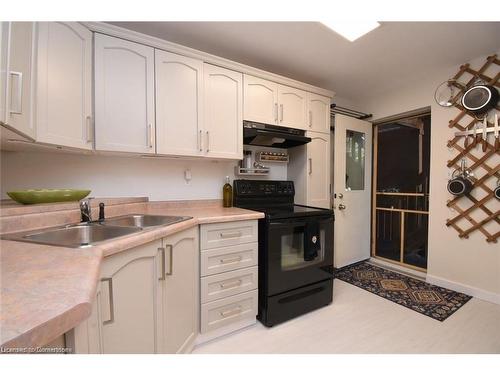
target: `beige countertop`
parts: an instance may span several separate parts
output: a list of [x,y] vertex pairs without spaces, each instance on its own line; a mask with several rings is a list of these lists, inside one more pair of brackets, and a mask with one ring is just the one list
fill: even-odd
[[[258,219],[263,217],[263,213],[236,208],[222,208],[219,201],[148,202],[131,200],[129,204],[125,203],[114,206],[111,217],[134,213],[145,213],[163,215],[190,216],[194,218],[176,224],[147,230],[100,243],[99,245],[83,249],[66,248],[12,241],[0,240],[0,270],[1,274],[0,317],[0,345],[6,347],[36,347],[44,345],[76,326],[89,316],[99,277],[102,258],[143,244],[200,224],[209,223]],[[22,223],[28,223],[33,227],[41,227],[35,220],[44,218],[38,208],[26,214],[8,217],[8,221],[2,223],[9,228],[13,228],[17,220],[19,230],[28,230],[32,228],[23,227]],[[75,218],[75,212],[65,209],[61,214],[68,220]],[[58,212],[50,212],[48,217],[58,225],[62,219],[53,217]]]

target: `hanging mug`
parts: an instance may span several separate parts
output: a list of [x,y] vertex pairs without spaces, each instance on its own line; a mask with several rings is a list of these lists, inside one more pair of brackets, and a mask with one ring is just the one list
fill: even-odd
[[[462,158],[461,166],[461,170],[455,170],[452,175],[452,179],[448,181],[447,188],[448,192],[453,195],[458,196],[464,195],[470,193],[473,187],[473,182],[467,177],[471,174],[466,170],[465,164],[465,160]],[[457,172],[460,172],[461,175],[455,176]]]
[[494,195],[496,198],[500,200],[500,177],[497,182],[497,185],[495,189],[494,190]]

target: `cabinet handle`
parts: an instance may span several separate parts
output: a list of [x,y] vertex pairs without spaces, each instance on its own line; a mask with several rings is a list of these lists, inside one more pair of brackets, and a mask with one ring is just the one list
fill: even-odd
[[309,127],[312,128],[312,115],[313,117],[312,111],[309,111]]
[[237,256],[235,257],[220,259],[219,263],[220,262],[222,264],[233,263],[240,262],[242,260],[242,256]]
[[207,150],[206,149],[207,153],[210,151],[210,144],[209,131],[206,131],[207,144],[207,148],[206,146]]
[[104,324],[102,325],[110,324],[114,322],[114,308],[113,289],[113,285],[112,278],[102,278],[101,281],[104,282],[108,282],[109,294],[110,315],[110,319],[107,320],[102,322]]
[[312,173],[312,158],[307,159],[309,160],[309,175],[313,174]]
[[160,247],[160,248],[157,249],[161,252],[161,277],[158,278],[158,280],[165,280],[165,267],[166,259],[165,248]]
[[241,313],[242,309],[242,307],[241,306],[237,306],[236,308],[220,312],[220,315],[223,317],[227,317],[237,315]]
[[284,121],[283,120],[283,104],[280,104],[280,122]]
[[173,273],[173,245],[166,245],[166,249],[167,247],[169,250],[169,271],[164,275],[172,275]]
[[274,115],[276,116],[274,116],[276,124],[278,121],[278,103],[275,103],[274,108]]
[[154,142],[153,137],[153,133],[152,124],[148,124],[148,146],[149,148],[153,148],[153,144]]
[[240,237],[242,236],[242,232],[240,231],[236,232],[225,232],[227,233],[222,232],[220,233],[220,237],[223,238],[235,238]]
[[240,279],[238,280],[226,283],[221,283],[220,286],[221,289],[226,289],[231,287],[240,286],[242,284],[242,280]]
[[202,130],[199,130],[199,138],[198,136],[199,150],[201,153],[202,149]]
[[92,120],[91,116],[87,116],[86,119],[86,141],[87,143],[91,143],[93,140],[92,124]]
[[[16,82],[16,93],[15,98],[11,97],[10,109],[9,112],[11,113],[18,114],[22,114],[22,103],[23,81],[23,72],[18,72],[12,71],[11,70],[10,75],[14,77],[17,77]],[[11,82],[15,81],[11,78]],[[11,90],[12,94],[13,90]],[[13,85],[12,88],[14,87]]]

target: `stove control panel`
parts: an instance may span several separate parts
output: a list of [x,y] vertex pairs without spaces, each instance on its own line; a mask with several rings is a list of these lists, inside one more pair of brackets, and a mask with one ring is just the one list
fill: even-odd
[[251,180],[234,180],[234,190],[235,196],[241,196],[239,197],[248,196],[294,196],[294,186],[293,181],[273,181]]

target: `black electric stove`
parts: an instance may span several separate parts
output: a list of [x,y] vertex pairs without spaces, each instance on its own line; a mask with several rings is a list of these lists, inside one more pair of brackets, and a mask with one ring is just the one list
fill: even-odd
[[272,326],[331,303],[333,291],[333,212],[327,209],[294,204],[295,187],[292,181],[272,181],[234,180],[234,206],[264,212],[266,217],[259,220],[259,309],[257,318],[266,326]]

